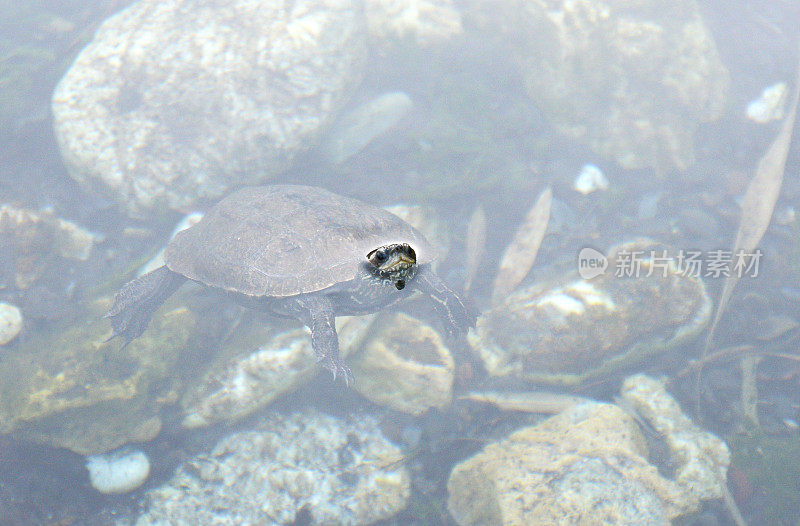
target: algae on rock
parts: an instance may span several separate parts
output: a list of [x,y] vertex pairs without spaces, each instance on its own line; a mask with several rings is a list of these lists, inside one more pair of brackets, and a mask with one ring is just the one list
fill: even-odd
[[157,415],[160,408],[177,400],[177,387],[173,372],[180,353],[185,347],[194,329],[195,315],[174,300],[158,311],[144,334],[125,347],[120,339],[107,341],[111,333],[108,322],[101,317],[109,305],[108,298],[91,302],[71,324],[27,340],[18,351],[0,361],[0,431],[87,455],[109,451],[130,442],[150,440],[158,434],[162,423]]

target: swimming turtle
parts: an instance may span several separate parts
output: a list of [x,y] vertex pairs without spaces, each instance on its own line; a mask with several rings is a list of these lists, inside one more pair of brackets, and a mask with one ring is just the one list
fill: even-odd
[[470,323],[464,304],[431,269],[430,264],[436,255],[435,250],[419,231],[386,210],[315,187],[294,185],[270,185],[244,188],[221,200],[197,224],[177,234],[164,250],[164,265],[124,285],[116,295],[108,313],[114,333],[129,342],[144,331],[153,313],[187,278],[213,288],[228,291],[244,306],[299,319],[311,329],[313,348],[319,359],[335,375],[343,375],[347,384],[352,378],[349,369],[340,358],[334,317],[338,315],[359,315],[375,312],[419,290],[434,299],[433,306],[444,320],[448,333],[453,337],[463,333]]

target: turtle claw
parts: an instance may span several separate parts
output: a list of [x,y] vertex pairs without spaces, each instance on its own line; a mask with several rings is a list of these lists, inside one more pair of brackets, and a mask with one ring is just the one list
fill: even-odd
[[322,363],[324,367],[332,373],[334,382],[339,375],[344,379],[345,384],[349,387],[354,380],[354,378],[349,368],[341,358],[336,358],[329,356],[323,356],[318,359],[318,363]]

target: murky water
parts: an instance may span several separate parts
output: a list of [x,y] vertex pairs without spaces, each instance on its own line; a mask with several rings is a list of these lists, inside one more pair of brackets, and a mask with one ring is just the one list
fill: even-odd
[[[790,1],[557,1],[263,0],[0,2],[0,525],[59,524],[795,524],[800,500],[800,357],[796,350],[800,317],[800,184],[796,126],[800,9]],[[329,200],[302,188],[260,201],[227,196],[246,185],[308,184],[360,202]],[[395,243],[410,244],[417,264],[409,275],[393,273],[411,261],[405,248],[397,267],[385,267],[372,250]],[[335,380],[329,370],[333,340],[342,355]]]

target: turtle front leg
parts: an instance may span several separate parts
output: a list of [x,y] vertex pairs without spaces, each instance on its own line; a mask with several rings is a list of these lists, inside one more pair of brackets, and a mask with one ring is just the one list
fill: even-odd
[[176,289],[185,281],[185,277],[169,270],[166,266],[162,266],[127,283],[115,294],[113,305],[103,318],[109,318],[114,332],[112,338],[118,336],[122,337],[125,346],[143,333],[147,326],[153,314]]
[[312,345],[319,362],[332,373],[334,381],[339,374],[344,378],[345,383],[349,386],[354,379],[349,368],[340,357],[338,338],[335,326],[335,317],[332,303],[329,297],[318,295],[311,295],[298,300],[307,312],[305,323],[311,328]]
[[428,266],[420,268],[413,282],[416,289],[431,297],[434,308],[443,321],[446,329],[451,339],[456,339],[465,333],[474,323],[474,319],[469,314],[463,302]]

